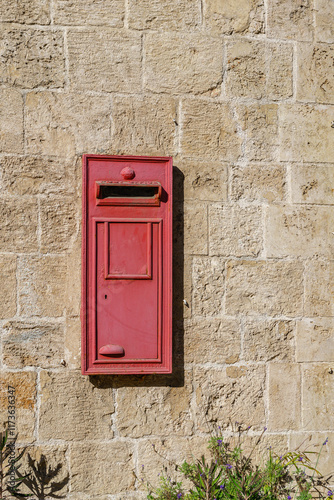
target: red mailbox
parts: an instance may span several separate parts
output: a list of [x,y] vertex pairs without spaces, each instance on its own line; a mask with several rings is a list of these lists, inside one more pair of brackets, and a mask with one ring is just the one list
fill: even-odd
[[128,374],[171,373],[172,367],[172,158],[88,155],[83,156],[83,189],[82,306],[82,374]]

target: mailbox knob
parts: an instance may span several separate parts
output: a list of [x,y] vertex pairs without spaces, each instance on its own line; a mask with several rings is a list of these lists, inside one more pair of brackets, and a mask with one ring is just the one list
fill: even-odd
[[124,167],[121,171],[121,174],[125,180],[130,180],[134,178],[135,176],[135,171],[131,168],[127,166],[128,167]]
[[99,354],[101,355],[108,356],[122,356],[126,353],[125,352],[123,347],[119,345],[109,344],[110,345],[106,345],[102,346],[99,350]]

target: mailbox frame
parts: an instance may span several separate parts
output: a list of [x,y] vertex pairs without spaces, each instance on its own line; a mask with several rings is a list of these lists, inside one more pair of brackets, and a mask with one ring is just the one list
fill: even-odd
[[[127,156],[84,154],[82,160],[82,291],[81,319],[82,327],[82,374],[90,375],[99,374],[139,374],[172,373],[172,167],[172,157]],[[108,254],[104,250],[104,279],[117,281],[139,279],[149,281],[152,277],[152,258],[151,251],[152,227],[155,223],[158,247],[155,251],[158,259],[157,265],[159,269],[158,309],[157,314],[158,321],[157,334],[157,356],[153,359],[144,358],[132,359],[121,357],[121,346],[116,345],[114,358],[98,359],[97,343],[98,339],[97,326],[97,295],[96,288],[97,244],[89,240],[97,238],[91,228],[98,223],[104,224],[105,241],[104,245],[108,245],[109,223],[144,222],[147,226],[147,275],[120,275],[109,273]],[[90,206],[92,205],[92,185],[89,192],[89,170],[91,162],[95,163],[119,165],[119,170],[124,165],[131,165],[139,173],[141,167],[149,170],[150,165],[164,172],[162,184],[161,178],[149,180],[107,179],[102,178],[94,181],[94,194],[98,215],[91,216]],[[106,186],[112,189],[119,187],[132,188],[154,188],[154,195],[149,197],[112,197],[102,197],[101,186]],[[160,209],[163,217],[157,216]],[[127,217],[119,217],[125,212]],[[135,214],[138,210],[141,216]],[[95,269],[91,271],[94,262]]]

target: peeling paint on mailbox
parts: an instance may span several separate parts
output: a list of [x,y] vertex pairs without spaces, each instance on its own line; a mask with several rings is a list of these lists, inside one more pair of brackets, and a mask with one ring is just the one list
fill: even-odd
[[132,374],[171,373],[172,369],[172,157],[147,157],[83,155],[83,222],[82,269],[82,374]]

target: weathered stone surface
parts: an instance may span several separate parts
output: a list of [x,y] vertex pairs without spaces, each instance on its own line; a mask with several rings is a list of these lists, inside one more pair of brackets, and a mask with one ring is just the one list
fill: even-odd
[[[308,457],[311,459],[311,464],[325,476],[330,475],[333,473],[334,433],[326,431],[322,433],[318,432],[306,433],[308,432],[298,433],[291,433],[289,437],[290,442],[289,447],[290,450],[308,451],[314,453]],[[318,455],[321,447],[322,448],[320,456],[319,458]],[[324,444],[328,437],[328,441],[324,446]]]
[[313,27],[313,16],[314,4],[313,0],[269,0],[268,11],[268,37],[308,41],[312,40],[314,28]]
[[12,22],[30,24],[50,24],[50,4],[49,0],[23,0],[18,2],[14,2],[11,0],[2,0],[1,4],[0,17],[0,22]]
[[52,196],[52,197],[41,200],[40,208],[41,214],[41,249],[42,253],[54,253],[66,251],[71,248],[74,238],[76,237],[78,220],[77,222],[78,203],[72,198],[56,197]]
[[46,31],[38,29],[25,29],[9,28],[8,27],[0,29],[0,54],[2,62],[0,69],[0,83],[20,87],[32,89],[40,86],[45,87],[55,88],[64,86],[65,78],[65,65],[64,52],[63,33],[59,31]]
[[265,237],[267,253],[267,257],[283,257],[287,256],[300,257],[312,257],[318,255],[329,257],[333,255],[333,250],[334,238],[331,232],[334,222],[334,217],[332,209],[328,207],[280,206],[268,206],[267,211]]
[[181,30],[186,31],[189,29],[198,27],[200,23],[200,6],[194,2],[190,2],[187,0],[129,0],[129,21],[129,28],[141,30],[145,29],[173,31]]
[[[173,265],[173,319],[174,321],[183,323],[183,319],[191,316],[192,310],[192,258],[189,256],[182,257],[182,252],[178,252],[177,247],[173,246],[173,256],[174,260]],[[186,300],[187,304],[182,301]]]
[[[11,421],[10,430],[14,432],[14,435],[18,435],[18,442],[35,442],[35,437],[34,433],[35,425],[36,397],[36,374],[30,371],[20,372],[8,372],[0,371],[0,414],[1,422]],[[15,413],[8,414],[8,406],[9,404],[15,406]],[[12,397],[8,400],[9,395],[15,395],[15,402]],[[14,408],[9,408],[10,411],[14,411]],[[11,433],[9,437],[14,437]],[[8,392],[10,389],[11,393]]]
[[301,407],[300,398],[301,386],[300,367],[298,364],[276,363],[269,364],[269,430],[273,431],[290,430],[298,430],[301,426]]
[[268,43],[257,41],[244,39],[242,40],[233,40],[227,44],[226,53],[226,58],[228,63],[226,81],[226,95],[233,97],[243,97],[259,98],[269,97],[273,99],[290,97],[293,93],[292,82],[292,72],[293,68],[292,51],[292,47],[286,44]]
[[[24,450],[23,458],[19,461],[21,475],[29,475],[27,481],[20,488],[20,492],[27,495],[34,499],[41,495],[42,491],[51,498],[68,498],[67,495],[69,487],[69,472],[68,463],[66,455],[67,450],[67,446],[62,444],[57,443],[56,445],[47,445],[20,447],[17,450],[17,454]],[[36,496],[31,492],[36,492],[40,493]]]
[[0,255],[0,280],[1,284],[0,293],[0,318],[3,319],[13,317],[16,313],[16,296],[17,292],[16,283],[16,268],[17,270],[16,256]]
[[234,166],[231,169],[231,197],[233,201],[237,201],[242,200],[247,201],[270,202],[268,203],[284,200],[286,195],[286,170],[284,166],[276,165],[249,164],[244,167]]
[[139,441],[138,446],[138,477],[141,481],[142,489],[146,489],[147,480],[154,486],[158,486],[160,479],[162,473],[166,467],[171,477],[184,481],[184,477],[175,469],[175,465],[180,465],[186,460],[191,461],[195,458],[200,458],[203,454],[208,460],[210,455],[208,451],[208,438],[199,436],[188,438],[179,437],[176,441],[171,435],[166,438],[143,440]]
[[303,386],[302,390],[303,408],[302,412],[303,422],[303,429],[312,431],[333,429],[334,425],[334,416],[331,408],[334,395],[333,374],[332,364],[323,363],[319,364],[302,364],[303,376]]
[[67,301],[64,291],[64,284],[66,277],[66,257],[50,256],[32,257],[26,256],[20,258],[18,266],[20,287],[19,290],[19,305],[21,315],[32,316],[42,316],[55,317],[62,316],[66,307]]
[[237,111],[240,118],[242,131],[244,136],[245,146],[245,155],[248,160],[270,160],[275,159],[278,142],[278,108],[277,104],[252,104],[247,106],[241,106],[237,107]]
[[209,219],[210,223],[209,238],[209,249],[210,255],[217,255],[241,257],[244,256],[256,256],[261,252],[263,243],[262,232],[263,234],[262,223],[262,210],[257,207],[249,207],[245,208],[234,205],[212,205],[209,209]]
[[293,361],[295,348],[295,322],[291,321],[279,321],[259,319],[247,319],[243,325],[244,333],[243,344],[244,360],[249,361]]
[[194,375],[194,379],[196,394],[196,409],[198,426],[199,430],[208,432],[208,425],[217,423],[220,425],[227,425],[231,422],[238,421],[248,425],[252,425],[253,429],[263,428],[265,415],[263,395],[265,387],[265,370],[263,366],[254,367],[248,366],[230,366],[226,368],[195,369]]
[[115,494],[123,491],[127,489],[133,489],[135,478],[133,471],[133,454],[134,452],[132,444],[121,441],[111,441],[108,443],[100,443],[94,441],[72,445],[71,452],[71,492],[85,492],[89,491],[91,495]]
[[37,234],[37,226],[38,220],[37,207],[37,201],[31,198],[26,199],[13,197],[3,198],[0,201],[0,231],[1,235],[0,244],[0,250],[6,252],[22,252],[37,251],[38,247]]
[[31,92],[26,95],[26,145],[29,153],[73,157],[76,153],[104,151],[108,148],[110,139],[110,106],[108,97],[53,93],[49,92]]
[[230,364],[238,361],[240,356],[241,342],[240,324],[237,320],[228,318],[218,319],[200,319],[196,318],[195,320],[188,320],[185,324],[184,344],[185,360],[186,363],[226,363]]
[[333,188],[334,182],[334,165],[327,166],[319,165],[315,166],[311,165],[291,165],[291,179],[292,202],[297,203],[324,204],[329,205],[334,204],[334,192]]
[[213,38],[196,33],[186,34],[180,34],[172,33],[148,33],[145,38],[144,50],[145,54],[144,88],[154,92],[185,93],[189,92],[195,94],[205,93],[220,87],[222,80],[223,52],[223,41],[218,38]]
[[334,304],[333,300],[334,288],[334,261],[325,262],[317,261],[313,261],[305,264],[305,294],[304,313],[307,317],[318,316],[334,316]]
[[118,97],[113,98],[113,119],[112,142],[113,153],[122,154],[138,154],[142,153],[148,155],[172,155],[176,148],[175,139],[175,124],[173,120],[177,120],[177,105],[173,98],[163,96],[151,97],[136,97],[130,96]]
[[287,104],[282,104],[280,108],[280,161],[296,161],[334,163],[334,151],[333,146],[334,130],[331,125],[333,115],[331,106],[318,106],[298,104],[293,105]]
[[65,334],[65,343],[64,345],[66,366],[70,369],[76,369],[80,370],[81,366],[81,324],[80,317],[72,317],[66,319]]
[[5,156],[0,158],[0,167],[1,177],[0,184],[3,192],[14,195],[59,194],[74,194],[76,184],[75,171],[75,159],[72,158],[68,160],[46,159],[39,157],[29,157],[31,156],[21,157]]
[[146,436],[165,436],[171,434],[175,436],[192,435],[193,424],[190,405],[192,393],[192,373],[185,372],[184,386],[176,387],[145,385],[137,386],[136,382],[124,384],[120,380],[116,380],[117,393],[116,400],[117,405],[116,426],[121,436],[136,438]]
[[241,154],[241,149],[242,139],[238,133],[238,128],[237,123],[230,108],[227,104],[214,103],[205,101],[185,100],[182,105],[183,122],[181,142],[181,149],[184,156],[197,157],[209,159],[220,159],[224,161],[230,161],[237,160]]
[[195,203],[187,202],[184,206],[184,248],[185,254],[208,254],[208,245],[207,240],[208,236],[207,219],[207,205],[204,203]]
[[272,315],[279,315],[296,316],[301,315],[303,302],[303,267],[301,263],[297,262],[252,261],[231,261],[227,263],[226,284],[226,314],[233,314],[247,313],[249,315],[265,314]]
[[326,0],[315,0],[315,27],[316,39],[321,42],[330,43],[334,43],[334,7],[333,3]]
[[79,25],[83,26],[90,25],[109,25],[113,27],[122,27],[124,18],[124,2],[121,0],[88,0],[84,2],[80,0],[74,0],[70,2],[66,0],[54,0],[53,4],[54,14],[54,21],[56,24],[73,25]]
[[23,100],[21,94],[15,90],[2,88],[0,91],[0,151],[10,153],[23,153]]
[[299,362],[326,361],[330,362],[334,361],[334,322],[333,318],[324,318],[310,319],[304,318],[301,320],[297,321],[296,350],[296,360]]
[[141,88],[141,43],[140,36],[127,31],[114,31],[100,28],[99,30],[94,29],[86,30],[69,30],[68,37],[69,69],[70,84],[73,89],[114,92],[139,92]]
[[64,327],[60,324],[54,324],[42,322],[38,323],[26,320],[24,321],[11,321],[6,323],[3,327],[3,361],[6,366],[12,368],[22,368],[26,366],[33,366],[45,368],[50,367],[61,367],[60,363],[64,356]]
[[68,254],[67,261],[66,284],[65,282],[66,290],[66,298],[67,296],[66,309],[67,315],[72,316],[76,316],[80,315],[81,295],[81,234],[78,234]]
[[[77,440],[89,438],[96,434],[97,428],[99,439],[111,438],[113,434],[111,427],[111,417],[114,412],[114,405],[112,393],[112,389],[95,387],[89,379],[81,375],[78,371],[67,370],[56,372],[41,371],[41,406],[40,411],[39,434],[40,439],[45,440],[50,439]],[[97,447],[95,442],[95,452]]]
[[175,187],[175,191],[174,196],[178,199],[186,199],[194,200],[225,201],[227,198],[227,166],[219,162],[208,162],[189,160],[181,158],[174,158],[174,166],[181,170],[184,178],[182,183],[179,182]]
[[297,85],[297,99],[301,101],[311,102],[326,103],[334,104],[334,74],[333,70],[334,62],[334,46],[327,44],[304,44],[298,44],[297,62],[298,60]]
[[238,33],[251,33],[255,34],[264,32],[264,5],[262,0],[232,0],[227,2],[224,0],[204,0],[204,17],[207,28],[219,33],[227,34]]
[[222,313],[222,306],[224,294],[224,287],[225,261],[216,257],[211,258],[205,257],[195,257],[193,261],[193,311],[196,316],[220,316]]

